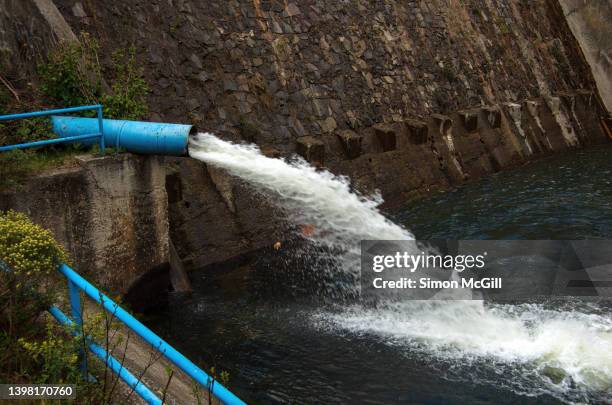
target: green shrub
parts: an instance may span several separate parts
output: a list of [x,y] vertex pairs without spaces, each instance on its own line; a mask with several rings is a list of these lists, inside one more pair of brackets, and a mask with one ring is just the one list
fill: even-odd
[[52,127],[50,121],[47,117],[38,117],[36,118],[26,119],[15,121],[9,121],[3,124],[0,124],[0,146],[34,141],[55,138],[56,136],[52,131]]
[[[78,354],[83,346],[82,338],[73,336],[67,329],[45,314],[50,305],[58,303],[58,292],[65,296],[65,279],[56,274],[59,263],[67,262],[68,258],[63,248],[53,237],[51,232],[32,222],[25,214],[13,211],[0,212],[0,365],[0,381],[9,381],[13,383],[58,383],[77,384],[78,396],[76,403],[104,403],[101,384],[91,383],[82,380]],[[91,333],[99,339],[104,329],[101,322],[101,316],[92,317],[86,333]],[[97,368],[91,367],[92,372],[99,370],[101,365],[97,364]]]
[[65,251],[55,240],[51,232],[33,223],[25,214],[13,211],[0,212],[0,354],[5,355],[10,354],[9,358],[2,360],[3,372],[10,373],[22,369],[28,369],[31,359],[24,352],[19,339],[27,340],[40,333],[36,320],[54,301],[59,289],[57,285],[59,278],[56,274],[57,265],[68,260]]
[[41,365],[40,371],[33,376],[33,382],[42,384],[47,383],[59,384],[66,383],[73,383],[79,380],[81,375],[79,367],[78,353],[81,341],[78,338],[69,336],[67,331],[61,331],[57,324],[52,320],[48,321],[46,327],[46,334],[43,339],[37,340],[29,340],[23,337],[18,339],[19,344],[31,358],[35,362]]
[[59,264],[69,260],[63,248],[54,238],[51,232],[34,223],[23,213],[10,210],[0,214],[0,258],[12,271],[2,274],[17,282],[16,287],[18,288],[27,286],[37,290],[47,282],[50,276],[55,274]]
[[102,95],[102,76],[98,58],[99,43],[83,33],[80,43],[62,43],[49,53],[47,63],[39,64],[38,69],[42,83],[40,88],[44,94],[49,97],[52,103],[64,107],[96,103]]
[[141,119],[148,113],[147,97],[149,88],[144,78],[142,67],[137,67],[135,55],[135,47],[131,46],[128,51],[118,50],[113,55],[113,66],[115,73],[114,80],[112,86],[112,94],[102,96],[102,103],[104,106],[104,115],[111,118],[135,120]]
[[[86,104],[104,104],[104,116],[108,118],[137,120],[143,118],[148,112],[147,97],[150,90],[143,76],[143,69],[137,65],[136,51],[133,46],[128,49],[115,51],[112,57],[112,63],[107,72],[112,81],[110,87],[112,92],[104,93],[102,84],[104,80],[98,54],[99,44],[87,34],[82,34],[79,43],[63,43],[49,53],[48,60],[38,65],[44,107],[33,101],[28,109],[33,110],[51,107],[67,107]],[[53,165],[61,164],[79,148],[73,145],[63,145],[59,147],[44,147],[31,150],[0,153],[0,188],[22,184],[27,175]],[[48,118],[44,117],[0,123],[0,146],[55,138]],[[24,110],[24,104],[10,106],[11,99],[6,90],[0,85],[0,113]],[[94,116],[94,111],[82,113],[86,116]]]
[[36,118],[27,119],[16,121],[18,123],[15,135],[19,142],[28,142],[47,139],[52,139],[57,137],[52,131],[51,121],[46,117],[38,117]]
[[61,106],[71,106],[100,103],[104,105],[104,115],[108,118],[137,120],[143,118],[148,111],[147,99],[149,88],[143,76],[143,68],[138,66],[135,55],[137,50],[132,46],[126,50],[120,49],[115,51],[112,56],[112,63],[107,72],[112,79],[110,84],[111,92],[106,94],[102,85],[104,79],[98,55],[99,51],[99,44],[87,34],[83,34],[79,43],[61,44],[49,53],[48,61],[39,65],[39,72],[42,83],[41,89],[53,104]]

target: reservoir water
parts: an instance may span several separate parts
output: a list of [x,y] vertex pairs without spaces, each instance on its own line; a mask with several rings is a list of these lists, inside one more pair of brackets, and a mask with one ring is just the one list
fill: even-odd
[[[612,239],[612,145],[554,156],[465,185],[460,189],[407,204],[395,212],[380,213],[376,207],[380,200],[352,194],[346,180],[315,171],[303,163],[290,164],[261,156],[255,148],[233,145],[204,134],[191,148],[193,157],[218,166],[250,182],[258,190],[277,197],[291,222],[316,224],[321,233],[310,238],[311,256],[290,254],[292,250],[304,251],[303,243],[288,243],[278,252],[270,248],[192,273],[194,293],[190,298],[171,295],[167,309],[146,321],[152,328],[195,362],[229,372],[229,388],[248,403],[360,403],[499,404],[610,403],[612,399],[612,302],[605,300],[553,299],[509,304],[495,304],[478,301],[430,302],[388,302],[370,308],[354,300],[336,300],[320,287],[338,280],[331,268],[340,268],[344,283],[351,281],[359,239],[445,238],[450,239]],[[313,258],[320,249],[338,252],[336,257]]]

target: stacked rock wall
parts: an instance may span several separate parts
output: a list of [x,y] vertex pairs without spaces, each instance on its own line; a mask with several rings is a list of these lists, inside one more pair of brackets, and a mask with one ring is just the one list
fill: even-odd
[[[267,0],[208,2],[192,0],[109,2],[55,1],[75,31],[85,30],[100,38],[105,49],[134,43],[152,89],[153,120],[191,121],[225,138],[258,143],[269,157],[299,153],[312,163],[350,176],[355,186],[365,193],[380,189],[388,206],[518,164],[535,156],[605,140],[598,124],[603,111],[592,95],[596,90],[593,78],[556,0],[517,0],[348,1],[322,0],[285,1]],[[253,196],[246,185],[199,163],[181,161],[169,184],[182,193],[170,202],[171,232],[182,257],[194,268],[228,257],[238,252],[269,244],[285,236],[278,225],[279,211]]]
[[[447,188],[520,163],[540,155],[606,141],[600,119],[608,114],[601,104],[591,70],[557,0],[300,0],[237,0],[221,1],[165,0],[101,1],[53,0],[74,33],[85,30],[101,41],[101,62],[108,66],[113,49],[136,45],[138,60],[151,87],[151,120],[191,122],[226,139],[257,143],[268,156],[285,157],[297,152],[312,163],[351,177],[355,187],[366,193],[379,189],[390,207],[438,188]],[[169,194],[170,233],[179,253],[190,267],[199,267],[284,238],[278,218],[282,215],[238,180],[195,161],[173,160],[165,183]],[[2,0],[27,22],[18,24],[24,37],[42,35],[45,20],[35,27],[36,14],[27,14],[16,0]],[[15,51],[15,41],[4,41],[11,57],[4,58],[8,77],[17,76],[24,60],[33,60],[32,54]]]
[[153,89],[151,100],[157,118],[183,121],[188,117],[207,129],[238,134],[262,145],[269,144],[286,153],[294,152],[292,139],[308,135],[315,136],[345,129],[362,130],[380,123],[395,122],[502,102],[513,102],[556,92],[595,88],[592,76],[555,1],[476,0],[466,1],[446,0],[424,1],[308,0],[292,2],[270,0],[207,2],[193,0],[109,2],[82,2],[70,0],[55,0],[58,6],[75,31],[88,31],[101,38],[104,50],[136,43],[139,57]]

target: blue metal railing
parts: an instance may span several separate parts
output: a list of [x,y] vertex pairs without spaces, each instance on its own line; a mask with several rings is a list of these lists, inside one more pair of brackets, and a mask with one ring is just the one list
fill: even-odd
[[[102,361],[106,363],[110,369],[122,379],[131,388],[142,398],[149,404],[161,405],[162,401],[147,387],[118,361],[103,348],[88,338],[86,338],[86,343],[90,351],[98,357]],[[63,313],[58,307],[53,306],[48,310],[56,319],[60,323],[68,327],[72,332],[76,336],[80,335],[79,329],[72,320]]]
[[65,143],[90,139],[95,138],[99,138],[100,155],[104,155],[105,151],[105,143],[103,123],[103,105],[89,105],[83,106],[33,112],[8,115],[0,115],[0,122],[3,121],[15,120],[38,117],[92,110],[97,110],[98,132],[94,133],[39,141],[5,146],[0,146],[0,152],[21,149],[50,145],[60,143]]
[[[246,404],[226,388],[211,377],[113,301],[64,263],[59,268],[59,272],[67,278],[72,317],[72,320],[56,307],[50,308],[49,312],[61,323],[70,327],[75,335],[83,333],[82,323],[83,319],[80,292],[82,291],[130,329],[137,334],[170,361],[225,404],[230,405],[241,405]],[[144,383],[135,377],[104,349],[86,337],[86,342],[89,348],[98,358],[107,363],[110,369],[115,373],[149,404],[161,404],[162,402]]]

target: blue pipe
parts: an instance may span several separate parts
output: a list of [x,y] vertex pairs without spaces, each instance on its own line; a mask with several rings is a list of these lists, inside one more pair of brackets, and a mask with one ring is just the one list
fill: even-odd
[[[119,362],[103,348],[87,338],[87,344],[91,352],[95,354],[98,358],[107,364],[109,368],[123,380],[131,388],[142,398],[149,404],[154,405],[162,405],[162,401],[141,381],[131,373]],[[77,336],[79,333],[75,328],[74,322],[67,317],[61,310],[53,305],[48,311],[62,324],[66,326],[71,330],[73,335]]]
[[[189,135],[196,132],[195,127],[191,125],[173,124],[135,121],[102,119],[105,146],[110,147],[123,148],[129,152],[144,154],[152,154],[182,156],[187,154]],[[51,116],[53,130],[59,137],[69,137],[99,132],[100,121],[95,118],[87,118],[68,116]],[[92,144],[91,140],[82,144]]]
[[213,379],[188,359],[123,309],[65,264],[62,264],[59,269],[60,272],[92,299],[102,305],[105,309],[116,317],[148,343],[201,385],[207,388],[220,400],[227,405],[245,405],[245,403],[237,397],[230,391],[221,384]]

